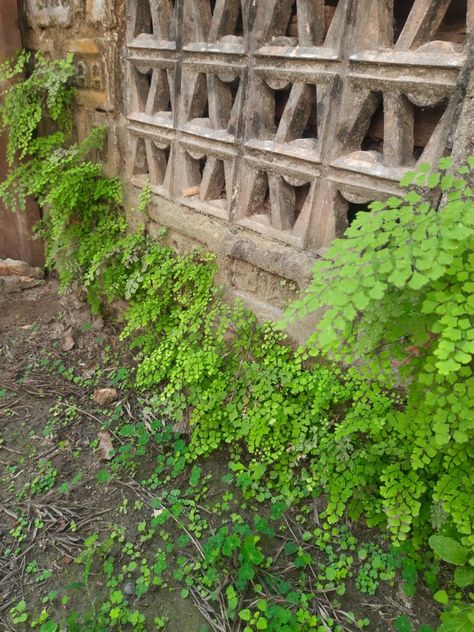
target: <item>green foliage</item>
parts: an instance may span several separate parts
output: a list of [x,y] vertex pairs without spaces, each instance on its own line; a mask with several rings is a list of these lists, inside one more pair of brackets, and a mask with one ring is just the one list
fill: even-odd
[[[436,554],[443,560],[448,563],[456,566],[454,574],[454,585],[461,589],[465,590],[474,585],[474,558],[469,559],[469,550],[451,537],[434,535],[429,538],[429,544]],[[463,601],[461,592],[455,591],[438,590],[434,595],[434,599],[447,607],[442,616],[442,623],[438,632],[454,632],[458,630],[469,629],[474,623],[474,593],[469,592],[467,596],[468,602]]]
[[21,600],[8,611],[11,617],[12,623],[17,624],[26,622],[28,618],[27,605],[25,600]]
[[[339,408],[349,410],[349,416],[357,416],[352,394],[357,381],[354,376],[341,376],[338,369],[320,363],[308,369],[305,355],[293,352],[286,343],[286,338],[271,325],[258,325],[255,318],[238,303],[230,308],[223,300],[221,291],[214,285],[215,259],[212,254],[193,252],[179,257],[168,247],[141,234],[126,235],[125,221],[120,211],[120,183],[103,176],[100,165],[89,162],[87,156],[102,143],[103,131],[95,130],[87,140],[64,149],[65,135],[58,131],[45,137],[30,139],[24,159],[0,187],[0,196],[12,207],[21,206],[26,195],[33,194],[44,208],[44,217],[37,228],[46,243],[48,265],[58,270],[63,288],[77,278],[87,286],[92,308],[97,311],[103,301],[128,300],[123,335],[139,353],[135,384],[142,389],[162,385],[154,403],[176,422],[186,420],[194,429],[186,459],[208,454],[225,443],[243,442],[252,459],[248,464],[236,463],[237,480],[246,493],[262,498],[269,493],[261,490],[263,480],[287,498],[314,492],[321,486],[320,476],[313,470],[300,468],[319,454],[320,447],[331,435],[330,429]],[[145,210],[150,198],[150,189],[144,189],[139,210]],[[370,395],[366,408],[377,404]],[[49,94],[46,80],[43,89]]]
[[396,565],[395,559],[388,554],[383,552],[378,546],[370,544],[358,550],[359,559],[364,560],[359,572],[356,581],[356,586],[362,593],[375,594],[381,580],[386,580],[393,579],[395,575],[394,569]]
[[225,443],[243,442],[252,460],[246,464],[237,461],[234,465],[239,483],[246,492],[263,498],[268,493],[260,489],[264,476],[270,490],[275,489],[288,499],[313,491],[317,486],[306,470],[301,471],[301,465],[318,453],[318,447],[326,435],[337,407],[355,408],[351,398],[357,378],[350,372],[343,381],[337,368],[321,364],[309,369],[305,367],[306,356],[292,351],[283,335],[270,324],[258,325],[255,318],[238,303],[230,306],[224,302],[220,290],[214,286],[215,256],[205,253],[195,252],[179,256],[166,246],[140,233],[117,238],[107,247],[97,251],[84,277],[86,285],[100,287],[100,294],[110,300],[123,297],[128,301],[122,338],[130,339],[131,347],[139,350],[135,385],[144,389],[163,386],[154,398],[154,405],[175,422],[185,422],[193,427],[191,442],[186,451],[186,460],[209,454]]
[[[125,230],[125,221],[120,210],[122,197],[120,181],[103,176],[101,165],[88,161],[87,156],[102,146],[105,136],[105,129],[97,128],[79,144],[71,143],[73,90],[67,85],[74,72],[71,54],[65,60],[51,61],[39,54],[35,56],[33,69],[26,79],[12,84],[4,92],[4,101],[0,107],[0,119],[3,127],[8,129],[8,159],[11,169],[6,179],[0,186],[0,199],[13,211],[24,210],[27,196],[34,196],[43,209],[43,217],[36,227],[36,232],[46,243],[46,264],[60,273],[62,287],[69,285],[73,279],[80,278],[91,265],[92,259],[101,250],[106,251]],[[22,76],[30,60],[30,54],[21,53],[15,61],[5,62],[0,68],[0,83]],[[49,118],[49,126],[53,128],[48,135],[38,136],[44,117]],[[89,289],[91,301],[98,309],[97,288],[91,284]]]
[[32,496],[39,494],[39,493],[51,490],[55,484],[57,476],[57,471],[51,462],[41,459],[38,465],[38,475],[27,485],[27,489],[22,493],[20,491],[19,497],[22,497],[23,493],[26,494],[28,493]]
[[[189,490],[192,497],[188,498],[179,488],[166,492],[167,486],[163,485],[161,493],[169,498],[149,497],[145,486],[136,489],[155,508],[153,520],[138,522],[136,538],[125,542],[125,530],[117,527],[100,543],[97,533],[86,541],[86,548],[78,560],[84,567],[81,585],[75,584],[74,588],[87,588],[91,577],[102,571],[107,589],[106,595],[95,600],[91,593],[94,614],[77,615],[77,622],[93,621],[106,627],[129,622],[129,601],[121,587],[126,586],[128,595],[134,590],[137,597],[148,594],[150,601],[154,590],[168,590],[183,599],[191,599],[198,607],[206,604],[204,612],[213,629],[268,630],[276,632],[333,632],[366,627],[368,621],[343,610],[340,603],[327,601],[323,608],[318,605],[330,591],[342,595],[353,559],[346,556],[342,565],[337,558],[336,548],[340,540],[343,546],[355,548],[357,542],[345,526],[340,529],[326,525],[317,532],[317,548],[311,545],[312,536],[299,543],[283,537],[285,554],[292,562],[278,566],[278,557],[281,552],[280,537],[276,539],[276,531],[269,522],[256,516],[252,527],[242,515],[237,521],[229,511],[215,514],[215,525],[207,524],[203,532],[198,533],[194,528],[199,521],[197,501],[200,493],[206,494],[206,485],[202,482],[199,489]],[[152,538],[159,534],[161,544],[157,549],[144,552],[141,547],[145,533]],[[122,611],[123,619],[112,620],[112,605],[115,615]],[[274,559],[267,549],[280,550]],[[140,618],[134,629],[142,630]],[[345,569],[336,577],[336,568]],[[292,536],[294,532],[291,526],[287,534]],[[313,585],[314,577],[321,581]],[[323,561],[327,552],[328,564]],[[282,515],[277,519],[283,524]]]
[[462,566],[467,562],[468,556],[468,550],[451,537],[441,536],[430,536],[429,543],[431,547],[444,561],[457,566]]
[[[346,233],[345,239],[335,241],[323,258],[315,265],[313,281],[301,300],[292,306],[291,316],[302,317],[326,305],[325,311],[308,343],[349,364],[357,363],[362,373],[389,388],[402,379],[407,388],[406,406],[401,410],[379,409],[358,427],[347,417],[338,425],[332,438],[334,460],[329,458],[326,489],[333,500],[336,516],[346,505],[356,516],[362,510],[371,521],[384,520],[396,539],[404,539],[410,532],[421,539],[425,531],[455,528],[466,546],[474,546],[473,477],[473,424],[471,412],[474,390],[472,371],[473,337],[474,195],[470,184],[474,160],[453,175],[451,160],[443,159],[439,172],[432,173],[426,164],[418,174],[408,174],[403,183],[411,187],[404,197],[373,203],[371,213],[360,213]],[[351,464],[343,487],[338,456],[343,445]]]
[[[41,53],[37,53],[33,60],[31,54],[23,51],[14,60],[8,60],[0,65],[0,82],[4,87],[0,93],[4,99],[0,109],[0,131],[8,129],[7,162],[11,167],[16,158],[22,159],[28,157],[39,126],[46,116],[68,135],[72,128],[71,105],[75,91],[67,84],[74,74],[73,58],[71,53],[64,60],[50,61]],[[34,69],[25,77],[25,73],[33,61]],[[13,85],[6,83],[16,81]]]
[[441,624],[437,631],[438,632],[464,632],[464,630],[471,630],[474,626],[474,605],[471,603],[470,605],[462,604],[454,604],[441,615]]
[[[394,624],[396,632],[415,632],[415,629],[406,615],[402,615],[395,620]],[[430,625],[423,625],[416,629],[416,632],[434,632]]]
[[[282,507],[306,496],[327,495],[326,519],[333,525],[348,510],[353,519],[364,515],[370,525],[385,524],[397,543],[412,535],[415,545],[423,544],[433,531],[461,538],[465,549],[474,546],[472,421],[469,414],[474,387],[472,318],[474,203],[469,181],[474,161],[453,177],[445,160],[434,175],[427,168],[407,179],[426,189],[410,190],[404,197],[373,204],[372,213],[359,215],[343,240],[337,240],[318,264],[310,288],[291,311],[301,317],[327,306],[310,343],[340,362],[357,363],[358,369],[343,370],[319,353],[291,349],[285,336],[269,323],[262,325],[239,303],[229,306],[214,283],[215,256],[198,250],[179,256],[161,240],[153,241],[142,231],[127,235],[120,181],[104,176],[101,166],[88,158],[102,146],[105,131],[96,129],[82,143],[73,143],[70,134],[72,92],[66,83],[73,72],[71,59],[52,63],[39,56],[29,78],[8,88],[0,113],[2,125],[8,127],[10,175],[0,186],[0,198],[13,210],[23,209],[27,195],[35,196],[45,213],[36,230],[46,243],[47,264],[58,271],[63,289],[76,280],[85,285],[94,312],[119,299],[128,301],[122,335],[137,353],[136,388],[153,390],[154,412],[193,428],[189,444],[176,439],[169,479],[179,477],[188,462],[230,443],[234,451],[231,470],[244,495],[262,501],[273,497]],[[226,596],[232,613],[246,623],[246,629],[320,629],[329,623],[314,617],[303,594],[289,608],[257,601],[240,611],[233,589],[245,590],[258,574],[268,569],[259,534],[248,528],[216,532],[207,542],[209,557],[198,568],[201,583],[210,592],[218,580],[217,566],[232,553],[237,572]],[[143,626],[140,616],[113,585],[108,600],[87,624]],[[122,446],[115,462],[125,463],[133,447],[141,455],[161,424],[157,414],[152,424],[138,423],[121,431],[131,442]],[[389,559],[374,553],[359,571],[360,585],[368,594],[376,590],[379,579],[392,577]],[[353,557],[343,553],[316,574],[316,582],[329,591],[352,571]],[[26,69],[27,55],[0,67],[0,79],[12,79]],[[300,571],[312,562],[303,547],[292,550],[294,568]],[[472,616],[469,611],[448,595],[446,602],[455,620]],[[185,536],[196,538],[207,527],[204,520],[195,519]],[[156,487],[167,460],[163,454],[149,482]],[[144,571],[137,585],[138,597],[148,591],[150,576]],[[402,378],[406,383],[406,397],[388,393]],[[48,136],[37,136],[45,115],[54,129]],[[145,212],[152,193],[145,187],[138,209]],[[416,569],[404,567],[406,585],[416,582]],[[458,573],[459,586],[468,581],[468,574]],[[110,479],[107,470],[98,473],[102,483]],[[85,559],[86,585],[92,561]],[[193,488],[200,480],[196,470],[190,484]]]

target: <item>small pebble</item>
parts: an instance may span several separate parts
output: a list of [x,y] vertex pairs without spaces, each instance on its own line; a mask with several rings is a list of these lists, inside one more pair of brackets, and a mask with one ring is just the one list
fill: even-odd
[[107,406],[113,403],[118,398],[118,394],[116,388],[99,388],[101,389],[96,389],[93,395],[93,401],[97,404],[101,406]]
[[135,588],[133,582],[126,582],[123,587],[123,593],[128,596],[130,596],[134,594],[135,592]]

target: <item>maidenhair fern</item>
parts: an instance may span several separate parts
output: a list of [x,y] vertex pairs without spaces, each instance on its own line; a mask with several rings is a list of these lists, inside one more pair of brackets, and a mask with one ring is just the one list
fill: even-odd
[[[347,364],[356,362],[363,374],[389,388],[404,380],[407,386],[407,404],[404,409],[372,420],[358,427],[343,420],[336,429],[334,449],[342,436],[351,458],[350,495],[339,484],[340,463],[330,458],[325,464],[329,496],[341,500],[336,515],[346,506],[363,507],[366,514],[384,516],[391,531],[400,539],[427,522],[437,506],[438,527],[456,529],[465,544],[474,548],[474,506],[466,500],[474,496],[473,457],[474,424],[472,414],[474,398],[473,356],[474,348],[473,320],[474,258],[474,196],[471,186],[474,158],[453,176],[451,160],[444,159],[434,174],[426,164],[417,174],[409,174],[403,182],[407,186],[416,183],[403,197],[372,204],[370,213],[360,213],[343,240],[337,240],[315,267],[313,281],[301,300],[293,305],[291,314],[302,317],[326,305],[326,309],[309,343]],[[370,452],[380,455],[378,468],[366,468]],[[366,489],[379,490],[361,501]],[[322,473],[316,464],[315,476],[319,479]],[[439,508],[444,516],[440,525]]]
[[[326,518],[333,523],[347,512],[354,518],[364,517],[370,525],[384,525],[397,542],[410,537],[415,545],[424,545],[433,531],[461,540],[466,550],[473,551],[473,423],[470,414],[474,388],[472,373],[473,334],[474,196],[469,183],[474,161],[452,176],[450,161],[442,161],[441,172],[412,175],[419,189],[372,206],[372,213],[359,214],[344,239],[336,241],[315,269],[315,276],[306,294],[290,311],[301,317],[327,306],[309,345],[320,349],[292,351],[285,336],[270,324],[259,325],[240,303],[229,306],[214,283],[216,257],[201,251],[179,256],[161,242],[150,239],[143,230],[129,235],[121,204],[121,182],[104,175],[101,166],[89,160],[91,150],[102,146],[105,130],[96,130],[80,144],[71,139],[72,90],[67,84],[73,73],[72,58],[53,63],[38,55],[27,79],[10,85],[0,108],[0,122],[9,132],[8,156],[11,172],[0,186],[0,198],[13,210],[24,208],[26,195],[34,195],[45,213],[36,231],[45,240],[48,265],[59,273],[63,288],[76,279],[85,285],[94,311],[116,298],[128,300],[122,337],[137,351],[136,388],[151,390],[164,418],[190,426],[192,433],[186,456],[195,459],[230,443],[235,453],[242,445],[247,457],[231,464],[244,493],[262,500],[271,496],[289,502],[326,492]],[[462,604],[459,592],[453,592],[454,601],[446,596],[445,632],[451,622],[472,622],[472,605]],[[15,79],[30,63],[29,55],[0,66],[0,81]],[[45,116],[53,128],[47,136],[37,134]],[[144,212],[151,196],[146,187],[139,204]],[[357,370],[332,364],[333,359],[358,366]]]
[[[4,92],[4,101],[0,108],[0,122],[8,132],[7,152],[10,171],[6,179],[0,186],[0,197],[14,212],[24,209],[27,196],[34,196],[43,210],[43,217],[34,230],[44,239],[46,250],[46,265],[59,271],[62,287],[68,286],[74,278],[82,277],[89,268],[97,251],[104,250],[125,232],[126,226],[121,207],[122,194],[120,180],[104,177],[101,165],[88,161],[89,154],[103,145],[106,130],[99,127],[80,143],[72,143],[72,107],[74,91],[68,84],[74,72],[71,54],[65,60],[51,61],[38,52],[33,59],[28,53],[22,53],[13,61],[7,61],[0,68],[0,82],[4,85],[16,79]],[[51,129],[49,135],[39,135],[40,127],[46,118]],[[91,285],[90,290],[91,300],[96,293],[97,288]],[[26,78],[18,80],[31,65],[31,70]]]
[[[64,132],[69,135],[72,127],[71,107],[74,91],[68,84],[74,73],[71,53],[65,59],[50,61],[41,53],[35,54],[33,71],[24,76],[33,60],[30,53],[22,52],[14,59],[7,61],[0,65],[0,85],[8,86],[2,92],[4,102],[0,110],[0,129],[8,129],[7,160],[10,167],[16,158],[22,159],[29,155],[32,142],[40,125],[46,116]],[[12,85],[7,84],[12,81]]]

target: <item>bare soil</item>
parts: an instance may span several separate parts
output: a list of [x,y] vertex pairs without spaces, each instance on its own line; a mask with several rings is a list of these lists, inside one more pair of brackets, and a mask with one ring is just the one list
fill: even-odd
[[[72,295],[58,299],[56,282],[10,280],[0,283],[0,630],[30,630],[30,623],[46,606],[50,615],[59,618],[71,606],[80,613],[89,610],[91,599],[97,599],[106,590],[100,572],[92,570],[90,590],[71,590],[68,606],[55,599],[45,604],[45,597],[51,589],[62,595],[65,588],[83,580],[83,565],[76,562],[88,537],[93,533],[106,534],[114,524],[124,527],[127,538],[138,541],[137,525],[152,517],[137,482],[153,473],[157,454],[149,450],[136,461],[134,471],[128,471],[105,482],[99,482],[100,472],[109,465],[100,459],[99,432],[105,427],[118,451],[125,443],[115,432],[111,423],[117,410],[131,423],[146,415],[143,400],[121,381],[120,370],[133,363],[133,358],[117,341],[117,332],[113,326],[91,316],[87,307]],[[436,624],[438,614],[428,591],[422,588],[413,599],[405,596],[398,581],[393,586],[383,585],[374,596],[363,595],[349,585],[341,606],[371,620],[369,629],[383,632],[393,629],[395,617],[406,614],[415,624]],[[155,589],[139,597],[131,596],[129,601],[147,615],[147,629],[155,629],[150,623],[157,616],[168,618],[167,632],[197,632],[208,629],[206,619],[191,599],[181,599],[178,592]],[[206,502],[208,509],[225,488],[220,479],[227,470],[227,455],[218,454],[201,464],[204,476],[210,474],[212,479]],[[117,401],[109,407],[99,407],[92,399],[95,389],[106,387],[117,388]],[[28,603],[28,624],[13,624],[8,611],[22,599]],[[153,540],[141,546],[142,555],[146,555],[157,542]],[[374,534],[360,527],[358,537],[371,539]],[[213,515],[216,529],[223,517]],[[184,478],[173,484],[185,484]]]

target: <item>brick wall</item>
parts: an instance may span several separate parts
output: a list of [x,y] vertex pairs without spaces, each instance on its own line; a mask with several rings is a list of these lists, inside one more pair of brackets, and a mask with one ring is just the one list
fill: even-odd
[[[30,200],[25,213],[14,215],[0,204],[0,259],[5,258],[24,260],[34,266],[40,266],[43,262],[43,251],[40,242],[32,240],[31,231],[33,225],[39,217],[39,211],[35,204]],[[2,0],[0,4],[0,63],[15,53],[22,46],[17,0]],[[7,170],[5,152],[6,139],[4,135],[0,140],[0,182],[4,178]]]

